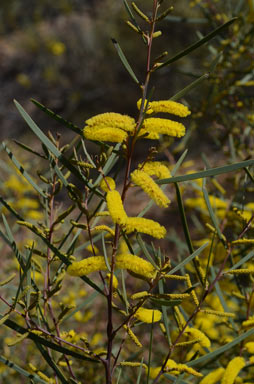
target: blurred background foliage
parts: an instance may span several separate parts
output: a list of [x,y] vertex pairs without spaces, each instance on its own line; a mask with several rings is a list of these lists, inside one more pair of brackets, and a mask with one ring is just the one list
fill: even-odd
[[[136,115],[136,101],[141,95],[120,62],[110,38],[115,38],[120,44],[139,79],[144,79],[145,58],[145,46],[139,36],[126,25],[127,15],[121,0],[60,0],[53,2],[46,0],[37,1],[25,0],[2,0],[0,7],[0,87],[0,121],[2,138],[12,138],[25,132],[26,126],[21,122],[12,102],[13,98],[17,99],[33,117],[42,129],[63,130],[57,125],[48,127],[47,116],[37,110],[29,99],[34,98],[51,109],[82,127],[86,118],[99,112],[112,111]],[[174,5],[174,11],[160,24],[163,35],[154,41],[154,58],[166,49],[170,57],[233,17],[238,16],[238,21],[207,45],[200,48],[173,64],[156,73],[153,79],[156,89],[154,95],[155,99],[168,98],[211,69],[211,63],[223,52],[215,71],[203,84],[185,96],[185,101],[190,104],[195,120],[190,128],[192,132],[191,138],[194,144],[197,136],[192,131],[196,131],[200,140],[209,147],[221,149],[221,144],[227,146],[229,135],[233,135],[238,146],[242,147],[253,125],[253,85],[243,86],[242,83],[250,82],[253,78],[253,9],[252,0],[242,1],[179,0],[176,2],[164,1],[163,8]],[[146,1],[137,1],[138,5],[145,11],[150,8]]]

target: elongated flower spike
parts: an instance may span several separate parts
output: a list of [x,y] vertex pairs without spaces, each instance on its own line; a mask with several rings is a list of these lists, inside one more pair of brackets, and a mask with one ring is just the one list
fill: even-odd
[[141,187],[148,196],[155,201],[155,203],[161,207],[165,207],[165,208],[169,205],[170,201],[160,188],[148,174],[141,170],[136,170],[131,173],[131,178],[134,183],[135,184]]
[[[189,111],[188,107],[180,103],[174,101],[168,100],[162,100],[158,101],[153,101],[149,102],[148,107],[146,113],[150,114],[153,113],[167,113],[182,117],[186,117],[186,116],[190,115],[191,112]],[[142,99],[138,100],[137,105],[138,109],[140,109],[141,105],[141,100]],[[146,102],[145,107],[147,103],[147,99]]]
[[241,357],[236,357],[232,359],[227,366],[222,378],[221,383],[222,384],[233,384],[238,374],[245,365],[245,360]]
[[224,373],[225,369],[223,367],[219,367],[211,372],[202,379],[199,384],[216,384],[222,377]]
[[114,223],[116,223],[120,225],[122,225],[126,224],[127,219],[127,215],[124,209],[121,197],[118,191],[114,190],[110,190],[107,194],[106,198],[109,212],[112,219]]
[[128,234],[137,231],[137,232],[147,234],[153,237],[160,239],[165,237],[166,233],[166,228],[153,220],[140,217],[128,217],[126,221],[123,225],[124,228]]
[[107,268],[104,257],[102,256],[93,256],[77,262],[73,262],[67,269],[67,273],[72,276],[84,276],[96,271],[105,271],[108,269]]
[[143,322],[148,323],[157,322],[161,320],[162,314],[159,310],[147,309],[141,307],[141,308],[138,309],[134,315],[134,317]]
[[185,135],[185,128],[183,124],[171,120],[159,118],[148,118],[144,120],[142,127],[143,130],[148,132],[153,132],[159,134],[164,134],[173,137],[181,137]]
[[146,162],[144,165],[140,164],[139,164],[138,168],[142,170],[146,173],[151,176],[155,176],[159,179],[170,178],[171,176],[171,174],[167,166],[162,163],[158,161],[148,161],[150,162]]
[[150,280],[151,279],[155,278],[155,277],[157,273],[155,269],[151,263],[135,255],[129,254],[120,254],[116,256],[116,267],[120,269],[126,269],[132,272],[138,276],[143,277]]
[[86,124],[91,127],[97,127],[95,126],[105,127],[118,128],[123,130],[127,132],[131,132],[134,130],[135,126],[135,120],[131,117],[127,115],[123,115],[118,113],[110,112],[105,113],[99,114],[93,117],[86,120]]
[[118,128],[106,127],[99,127],[101,126],[93,127],[89,127],[89,126],[84,128],[84,137],[89,140],[96,141],[106,141],[118,143],[121,143],[126,140],[127,136],[127,132],[124,131]]

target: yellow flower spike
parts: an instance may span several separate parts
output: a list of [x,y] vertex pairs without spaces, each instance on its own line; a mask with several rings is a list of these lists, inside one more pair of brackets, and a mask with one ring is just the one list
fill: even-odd
[[231,241],[233,242],[230,244],[235,245],[250,244],[248,245],[254,244],[254,239],[241,239],[233,241]]
[[248,353],[254,354],[254,342],[247,342],[244,347],[245,347]]
[[157,322],[161,320],[162,314],[159,310],[147,309],[143,308],[139,308],[134,315],[135,318],[143,322],[148,323]]
[[147,366],[144,362],[143,364],[139,362],[132,362],[124,361],[119,364],[122,366],[136,367],[140,367],[142,365],[143,368],[147,369]]
[[136,300],[144,297],[148,297],[152,295],[150,294],[146,291],[141,291],[143,292],[139,292],[132,295],[131,298],[132,300]]
[[107,177],[103,178],[100,184],[100,188],[105,192],[108,192],[110,190],[115,190],[116,186],[114,179],[113,179],[110,177]]
[[139,170],[136,170],[131,173],[131,178],[133,182],[133,183],[142,188],[147,195],[152,199],[153,199],[158,206],[166,208],[169,205],[170,201],[160,188],[148,174],[143,171]]
[[203,377],[203,374],[200,373],[185,364],[177,364],[177,366],[176,370],[181,373],[181,372],[185,372],[197,377]]
[[223,367],[219,367],[211,372],[202,379],[199,384],[216,384],[222,377],[224,373],[225,369]]
[[254,323],[254,316],[250,316],[249,319],[242,322],[242,327],[245,328],[253,327]]
[[201,331],[197,329],[189,327],[187,327],[185,331],[185,335],[186,333],[190,335],[195,339],[200,339],[200,340],[199,344],[203,347],[209,348],[211,345],[211,343],[207,336]]
[[118,191],[114,190],[108,192],[106,198],[109,212],[113,222],[121,225],[125,224],[127,220],[127,215],[124,209],[121,197]]
[[[158,101],[150,101],[146,112],[147,114],[156,113],[167,113],[176,115],[181,117],[185,117],[191,114],[187,106],[177,102],[169,100],[162,100]],[[137,103],[137,106],[139,110],[141,106],[141,99],[139,99]],[[147,103],[147,99],[145,102],[145,107]]]
[[109,112],[105,113],[99,114],[85,121],[87,125],[92,127],[97,126],[101,126],[114,128],[118,128],[128,132],[130,132],[134,131],[135,125],[135,120],[131,117],[127,115],[123,115],[118,113],[112,112]]
[[159,239],[164,238],[166,234],[166,228],[153,220],[140,217],[128,217],[125,223],[124,222],[124,227],[127,233],[130,233],[135,231],[149,235]]
[[100,271],[106,271],[107,267],[103,256],[93,256],[77,262],[73,262],[67,269],[67,273],[72,276],[82,276],[87,275],[93,272]]
[[135,344],[140,348],[142,348],[142,345],[139,340],[130,328],[125,325],[124,324],[124,329],[125,329],[127,333],[130,338],[134,343]]
[[137,256],[130,254],[121,254],[116,256],[116,268],[122,269],[126,269],[136,274],[136,275],[144,277],[148,279],[152,279],[155,278],[157,272],[151,263]]
[[221,381],[221,384],[233,384],[238,374],[245,365],[245,360],[241,357],[234,357],[229,363],[226,368]]
[[116,232],[109,227],[105,225],[98,225],[91,229],[91,232],[96,232],[94,233],[106,231],[107,232],[112,236],[114,237],[115,233]]
[[160,179],[169,178],[171,177],[171,174],[167,166],[158,161],[153,161],[155,162],[149,161],[151,162],[147,162],[144,164],[145,165],[139,164],[138,168],[143,170],[146,173],[151,176],[155,175],[157,177]]
[[154,113],[167,113],[175,115],[181,117],[185,117],[191,114],[191,113],[187,106],[177,102],[169,100],[163,100],[159,101],[154,101],[150,102],[150,105]]
[[118,143],[121,143],[126,140],[127,136],[128,136],[127,132],[124,131],[118,128],[106,127],[96,126],[98,127],[90,127],[88,126],[84,128],[83,132],[86,139],[94,141],[106,141]]
[[173,137],[181,137],[185,135],[185,129],[184,125],[178,122],[172,121],[167,119],[157,118],[148,118],[144,120],[142,128],[148,131],[148,132],[152,132],[160,134],[164,134]]

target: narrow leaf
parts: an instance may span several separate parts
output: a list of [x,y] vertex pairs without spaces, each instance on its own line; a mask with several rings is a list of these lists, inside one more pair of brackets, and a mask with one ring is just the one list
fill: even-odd
[[133,80],[139,85],[140,83],[131,67],[126,58],[120,46],[116,40],[114,39],[112,39],[112,41],[114,45],[115,49],[116,49],[122,63],[130,75]]
[[82,130],[78,127],[72,123],[68,121],[59,115],[55,113],[36,100],[32,98],[31,101],[40,109],[55,120],[59,122],[63,125],[70,129],[76,133],[80,135],[82,135]]
[[0,355],[0,362],[13,369],[18,373],[25,377],[26,377],[29,379],[42,384],[47,384],[47,382],[46,382],[40,378],[40,377],[33,373],[31,373],[25,370],[19,366],[15,363],[10,360],[5,358],[5,357]]
[[169,275],[173,274],[183,267],[185,265],[191,261],[191,260],[197,256],[207,247],[209,243],[208,242],[204,244],[199,248],[192,254],[190,255],[184,260],[171,270],[170,271],[168,274]]
[[212,168],[207,170],[181,176],[172,177],[166,179],[156,180],[156,183],[160,185],[178,182],[182,182],[192,180],[224,174],[236,171],[237,170],[245,168],[243,167],[253,166],[254,164],[254,158],[253,160],[249,160],[232,164],[220,167]]
[[195,43],[191,45],[187,48],[183,50],[176,55],[171,58],[156,68],[156,70],[157,70],[174,62],[185,56],[191,52],[195,50],[209,41],[217,35],[222,31],[227,28],[234,22],[239,18],[235,17],[230,20],[214,30]]

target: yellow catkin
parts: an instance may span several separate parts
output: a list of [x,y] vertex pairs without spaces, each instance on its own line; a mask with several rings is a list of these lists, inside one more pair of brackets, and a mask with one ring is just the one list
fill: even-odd
[[125,224],[127,220],[127,215],[124,209],[121,197],[118,191],[114,190],[108,192],[106,197],[108,209],[113,222],[121,225]]
[[177,102],[169,100],[163,100],[159,101],[153,101],[150,103],[152,110],[156,113],[167,113],[176,115],[181,117],[185,117],[189,115],[191,113],[187,106]]
[[[188,107],[180,103],[174,101],[168,100],[162,100],[158,101],[155,101],[149,102],[148,106],[147,113],[168,113],[176,115],[181,117],[185,117],[189,115],[191,113],[188,108]],[[141,105],[141,98],[137,103],[138,109],[140,109]],[[145,106],[147,104],[147,100],[146,99],[146,103]]]
[[87,120],[86,119],[86,124],[90,126],[98,126],[98,125],[107,127],[118,128],[123,129],[123,130],[132,132],[134,130],[135,126],[135,120],[131,117],[127,115],[123,115],[118,113],[112,112],[109,112],[105,113],[99,114]]
[[149,118],[144,120],[142,128],[147,131],[150,132],[154,132],[160,134],[164,134],[173,137],[180,137],[184,136],[185,132],[185,128],[184,125],[178,122],[172,121],[167,119],[157,118]]
[[101,211],[103,212],[99,212],[95,214],[95,217],[99,217],[110,216],[110,215],[109,211]]
[[107,267],[103,256],[93,256],[77,262],[73,262],[67,269],[67,273],[72,276],[84,276],[96,271],[106,271]]
[[131,298],[132,300],[136,300],[144,297],[148,297],[151,295],[146,291],[141,291],[143,292],[139,292],[132,295]]
[[142,365],[143,368],[147,369],[147,366],[144,362],[143,364],[139,362],[133,362],[123,361],[125,362],[121,362],[120,365],[123,366],[136,367],[140,367]]
[[139,308],[134,315],[135,318],[143,322],[148,323],[157,322],[161,320],[162,314],[159,310],[155,310],[142,308]]
[[186,282],[186,278],[185,276],[177,275],[170,275],[164,274],[163,277],[164,278],[175,280],[185,280]]
[[144,233],[159,239],[164,238],[166,234],[166,230],[164,226],[162,226],[158,223],[150,219],[143,218],[139,217],[128,217],[125,223],[124,222],[124,227],[127,233],[130,233],[136,231],[142,233]]
[[252,354],[254,354],[254,342],[247,342],[245,345],[245,347],[247,351],[248,352]]
[[100,187],[103,191],[108,192],[110,190],[115,190],[116,186],[114,179],[113,179],[110,177],[107,177],[103,178],[100,184]]
[[197,343],[200,342],[200,339],[192,339],[194,340],[190,340],[188,341],[175,344],[175,347],[184,347],[192,345]]
[[112,235],[113,237],[115,234],[114,230],[113,230],[109,227],[105,225],[99,225],[91,229],[91,232],[96,232],[94,233],[105,231]]
[[98,127],[91,127],[87,126],[83,131],[85,139],[96,141],[106,141],[118,143],[121,143],[126,140],[127,136],[127,132],[124,131],[118,128],[104,127],[96,126]]
[[145,193],[152,199],[153,199],[158,206],[166,208],[169,205],[170,201],[160,188],[148,174],[143,171],[139,170],[136,170],[131,173],[131,178],[134,184],[135,184],[144,190]]
[[126,269],[140,276],[142,276],[146,278],[151,279],[155,278],[157,272],[151,263],[137,256],[129,254],[121,254],[116,256],[116,267],[120,269]]
[[246,268],[242,269],[238,269],[224,272],[226,273],[235,275],[246,274],[250,274],[254,273],[254,268]]
[[254,323],[254,316],[251,316],[249,319],[242,322],[242,327],[245,328],[253,327]]
[[254,239],[241,239],[233,241],[232,242],[231,244],[234,245],[249,244],[254,244]]
[[229,363],[226,368],[221,381],[221,384],[233,384],[238,374],[245,365],[245,360],[241,357],[234,357]]
[[125,325],[124,324],[124,329],[125,329],[127,333],[130,338],[134,343],[135,344],[140,348],[142,348],[142,345],[136,336],[130,328]]
[[177,364],[177,371],[181,372],[185,372],[197,377],[203,377],[203,374],[198,372],[192,368],[188,366],[185,364]]
[[190,335],[195,339],[200,339],[200,340],[199,344],[203,347],[209,348],[211,345],[211,343],[208,337],[201,331],[197,329],[189,327],[187,327],[185,331],[185,335],[186,333]]
[[202,313],[215,316],[220,317],[225,317],[230,318],[228,317],[232,318],[236,316],[235,315],[234,313],[218,311],[206,309],[200,311],[202,312]]
[[140,168],[146,173],[151,176],[155,175],[157,177],[160,179],[169,178],[171,177],[171,174],[167,166],[157,161],[151,162],[153,161],[149,161],[144,164],[145,165],[139,164],[138,168],[140,169]]
[[222,367],[220,367],[211,372],[202,379],[199,384],[216,384],[222,377],[224,373],[225,369]]
[[170,359],[168,359],[168,360],[165,367],[165,371],[167,372],[172,371],[185,372],[193,375],[198,377],[202,377],[203,375],[192,368],[187,366],[186,364],[177,364],[174,360]]
[[[194,302],[196,306],[199,306],[199,302],[196,294],[194,290],[193,289],[190,293]],[[191,277],[187,274],[185,275],[186,279],[187,287],[190,288],[192,288],[192,284],[190,278]]]

